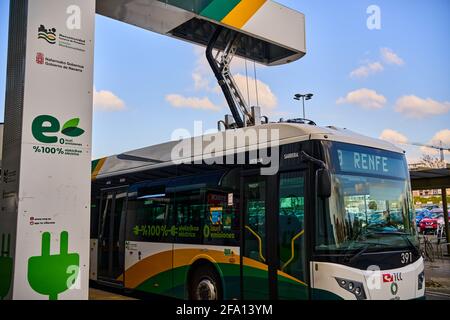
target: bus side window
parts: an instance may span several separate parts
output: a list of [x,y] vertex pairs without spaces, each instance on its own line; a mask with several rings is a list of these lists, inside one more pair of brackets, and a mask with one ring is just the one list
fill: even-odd
[[239,238],[240,223],[239,216],[239,200],[236,194],[232,192],[220,191],[213,190],[215,191],[208,191],[206,198],[206,206],[204,222],[204,243],[215,245],[230,246],[239,246],[238,242]]
[[264,178],[257,178],[244,184],[245,210],[245,256],[260,262],[266,263],[266,226],[265,222],[266,210],[266,184]]
[[288,173],[284,173],[280,175],[280,192],[279,196],[280,200],[279,215],[279,262],[281,271],[285,272],[294,277],[304,280],[305,253],[304,238],[305,188],[305,181],[304,174],[300,172],[292,172]]
[[199,244],[202,242],[203,226],[203,219],[205,207],[202,190],[197,188],[192,190],[177,192],[175,194],[176,214],[177,242],[184,243]]
[[136,241],[167,242],[171,241],[169,232],[167,232],[172,226],[170,219],[170,213],[172,208],[170,195],[165,195],[165,194],[158,197],[150,198],[140,197],[142,198],[132,197],[128,199],[128,214],[127,229],[128,239]]

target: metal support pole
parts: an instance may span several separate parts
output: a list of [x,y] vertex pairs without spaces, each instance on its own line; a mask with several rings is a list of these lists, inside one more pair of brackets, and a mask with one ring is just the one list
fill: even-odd
[[305,108],[305,97],[303,97],[302,101],[303,99],[303,119],[306,119]]
[[[449,243],[450,243],[450,237],[449,218],[448,211],[447,194],[447,190],[446,188],[442,188],[441,191],[442,195],[443,211],[444,218],[444,222],[446,237],[446,242]],[[450,254],[450,245],[447,246],[447,252],[449,256]]]

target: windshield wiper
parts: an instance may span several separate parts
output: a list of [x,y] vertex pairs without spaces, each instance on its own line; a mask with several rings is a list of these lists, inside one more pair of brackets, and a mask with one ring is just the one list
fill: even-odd
[[391,231],[389,232],[377,232],[377,234],[397,235],[401,236],[408,244],[410,246],[413,248],[417,255],[420,255],[420,251],[419,250],[409,238],[409,234],[404,232],[396,231],[398,232]]
[[[383,247],[389,246],[388,244],[373,242],[369,243],[367,243],[359,250],[355,253],[350,255],[346,255],[344,259],[348,262],[350,263],[363,254],[370,248],[374,246],[385,246]],[[350,249],[347,250],[347,251],[348,252]]]

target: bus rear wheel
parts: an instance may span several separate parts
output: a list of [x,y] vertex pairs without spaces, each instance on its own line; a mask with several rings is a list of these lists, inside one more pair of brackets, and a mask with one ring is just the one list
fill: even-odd
[[196,269],[193,273],[190,283],[190,300],[222,300],[222,295],[220,282],[220,278],[216,270],[212,266],[203,266]]

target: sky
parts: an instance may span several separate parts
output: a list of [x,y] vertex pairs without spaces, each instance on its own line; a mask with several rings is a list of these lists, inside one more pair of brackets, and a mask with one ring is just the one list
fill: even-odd
[[[345,0],[340,1],[320,0],[281,0],[280,3],[304,13],[306,18],[307,53],[305,57],[291,64],[273,67],[256,66],[260,106],[272,121],[302,116],[301,105],[292,98],[297,93],[314,93],[314,98],[307,102],[306,116],[320,125],[333,125],[347,128],[362,134],[395,142],[406,151],[409,162],[417,162],[424,153],[436,155],[434,150],[409,146],[404,143],[443,144],[450,149],[450,10],[450,0]],[[183,128],[193,132],[195,121],[203,121],[204,129],[214,129],[225,114],[230,113],[204,58],[204,50],[194,45],[97,15],[96,20],[94,97],[93,157],[98,158],[168,141],[176,129]],[[0,8],[0,122],[4,120],[4,106],[9,7],[9,1],[1,0]],[[367,8],[372,5],[379,6],[381,17],[381,28],[373,31],[367,27]],[[237,80],[246,95],[245,62],[238,61],[233,65]],[[253,64],[248,63],[251,103],[256,104]],[[450,154],[446,152],[446,160],[450,163]]]

